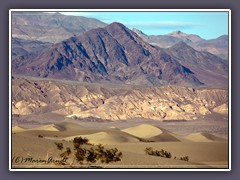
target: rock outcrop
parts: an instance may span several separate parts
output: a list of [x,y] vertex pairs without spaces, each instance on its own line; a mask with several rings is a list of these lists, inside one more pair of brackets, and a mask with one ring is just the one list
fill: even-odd
[[118,120],[129,119],[138,117],[142,118],[158,120],[192,120],[205,115],[221,111],[226,107],[221,104],[226,104],[228,101],[228,91],[221,89],[198,89],[176,86],[149,87],[112,85],[88,84],[83,84],[72,81],[65,82],[49,80],[28,80],[15,78],[12,82],[12,114],[23,115],[37,113],[53,112],[71,118],[86,118],[91,117],[112,120]]

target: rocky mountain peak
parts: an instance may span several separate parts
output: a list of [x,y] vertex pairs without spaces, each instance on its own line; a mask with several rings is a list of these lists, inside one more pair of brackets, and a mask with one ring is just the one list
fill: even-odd
[[185,50],[191,51],[195,51],[193,48],[186,43],[182,41],[181,41],[177,43],[168,49],[175,50],[176,50],[187,51]]
[[142,35],[147,35],[145,34],[140,30],[135,28],[134,28],[131,30],[137,34],[137,35],[141,36]]
[[171,33],[167,34],[169,35],[174,36],[186,36],[188,34],[181,32],[183,31],[178,30],[176,31],[175,31]]
[[30,58],[26,57],[13,62],[13,68],[14,73],[35,76],[57,78],[62,78],[81,81],[96,82],[109,81],[113,83],[143,84],[148,85],[182,84],[183,85],[202,85],[202,84],[189,69],[181,65],[164,50],[153,46],[145,42],[135,33],[120,23],[115,22],[103,28],[99,28],[93,29],[79,36],[74,37],[57,44],[53,45],[48,49],[43,51],[36,56]]

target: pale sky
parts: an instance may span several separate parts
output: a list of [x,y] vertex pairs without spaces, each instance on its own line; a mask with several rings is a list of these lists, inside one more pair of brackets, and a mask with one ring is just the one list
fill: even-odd
[[185,33],[192,34],[196,34],[200,36],[205,39],[211,39],[216,38],[222,35],[228,34],[228,12],[60,12],[63,14],[67,15],[82,16],[86,17],[95,18],[99,20],[108,24],[115,22],[119,22],[123,24],[129,28],[129,29],[136,28],[142,31],[148,35],[162,35],[167,34],[171,32],[179,30]]

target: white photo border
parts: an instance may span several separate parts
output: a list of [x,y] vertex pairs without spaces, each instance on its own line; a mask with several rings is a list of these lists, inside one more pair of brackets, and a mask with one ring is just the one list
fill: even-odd
[[[231,9],[10,9],[9,12],[9,171],[231,171]],[[56,168],[33,168],[29,169],[25,168],[12,168],[12,69],[11,65],[12,53],[12,32],[11,28],[12,18],[12,12],[228,12],[228,35],[229,39],[228,58],[229,62],[228,83],[228,96],[229,100],[228,105],[229,103],[228,114],[228,130],[229,128],[228,135],[228,168],[221,169],[215,168],[206,168],[208,169],[194,168],[189,169],[187,168],[182,169],[180,168],[143,168],[145,169],[139,168],[128,168],[120,169],[122,168],[112,169],[78,169]]]

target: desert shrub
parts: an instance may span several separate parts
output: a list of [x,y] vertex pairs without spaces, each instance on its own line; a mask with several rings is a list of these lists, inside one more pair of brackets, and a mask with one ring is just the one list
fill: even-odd
[[[169,152],[162,149],[160,151],[158,150],[153,150],[153,149],[152,147],[148,147],[144,150],[146,154],[154,156],[158,156],[166,158],[172,158],[172,154]],[[182,160],[185,161],[189,161],[189,157],[188,156],[184,156],[179,158],[175,156],[174,159]]]
[[96,151],[92,148],[89,149],[91,150],[87,150],[86,155],[86,161],[89,163],[95,163],[97,160],[97,155]]
[[156,141],[144,139],[142,138],[138,138],[140,142],[154,142]]
[[[70,164],[66,161],[69,159],[69,155],[71,154],[71,150],[68,146],[64,152],[60,154],[60,158],[61,156],[62,160],[58,162],[55,162],[56,165],[65,165]],[[59,147],[58,150],[60,150]]]
[[103,163],[107,163],[120,161],[122,157],[122,153],[120,151],[119,153],[117,148],[111,149],[105,149],[100,143],[98,146],[97,144],[97,148],[96,150],[97,154],[97,158]]
[[121,160],[122,154],[120,151],[119,153],[117,148],[111,149],[105,149],[100,143],[99,146],[98,144],[94,150],[93,148],[87,149],[83,148],[80,146],[75,146],[75,152],[76,150],[75,156],[77,160],[81,165],[85,159],[88,163],[94,163],[99,160],[102,163],[107,163],[119,161]]
[[68,154],[68,155],[71,154],[71,149],[68,147],[67,146],[66,151]]
[[63,148],[63,143],[59,143],[55,142],[55,146],[56,145],[58,150],[62,150]]
[[154,156],[158,156],[166,158],[171,158],[172,157],[171,153],[162,149],[160,151],[158,150],[153,150],[153,148],[152,147],[148,147],[144,150],[146,154]]
[[98,152],[100,158],[101,155],[103,155],[105,149],[103,145],[102,144],[98,144],[97,147],[96,151]]
[[60,157],[64,158],[68,158],[71,153],[71,150],[68,146],[64,152],[60,154]]
[[120,151],[119,153],[117,148],[113,148],[115,149],[107,149],[106,152],[105,163],[116,162],[121,160],[122,154]]
[[38,138],[43,138],[43,135],[40,135],[39,133]]
[[88,144],[89,140],[86,138],[79,137],[75,137],[73,141],[74,147],[76,149],[78,149],[81,145],[86,144]]
[[180,160],[187,161],[189,161],[189,157],[187,156],[183,156],[185,157],[180,157]]
[[[87,138],[77,137],[73,139],[74,151],[74,157],[78,163],[82,165],[86,162],[89,166],[91,162],[92,163],[96,163],[98,160],[99,162],[109,164],[107,163],[113,162],[120,161],[122,157],[122,152],[119,152],[117,148],[108,149],[104,149],[106,148],[100,144],[96,146],[94,146],[90,148],[85,148],[81,145],[88,144],[89,144],[89,140]],[[70,148],[66,148],[66,149],[67,150],[60,154],[60,157],[67,159],[68,159],[70,154],[71,154],[71,150]],[[63,148],[63,144],[61,143],[57,143],[55,142],[56,145],[58,150],[62,150]]]
[[152,155],[153,155],[153,148],[151,147],[147,147],[144,151],[147,153],[145,154]]
[[74,155],[75,155],[76,160],[81,164],[82,164],[85,159],[86,153],[86,149],[80,147],[74,150],[76,151]]

